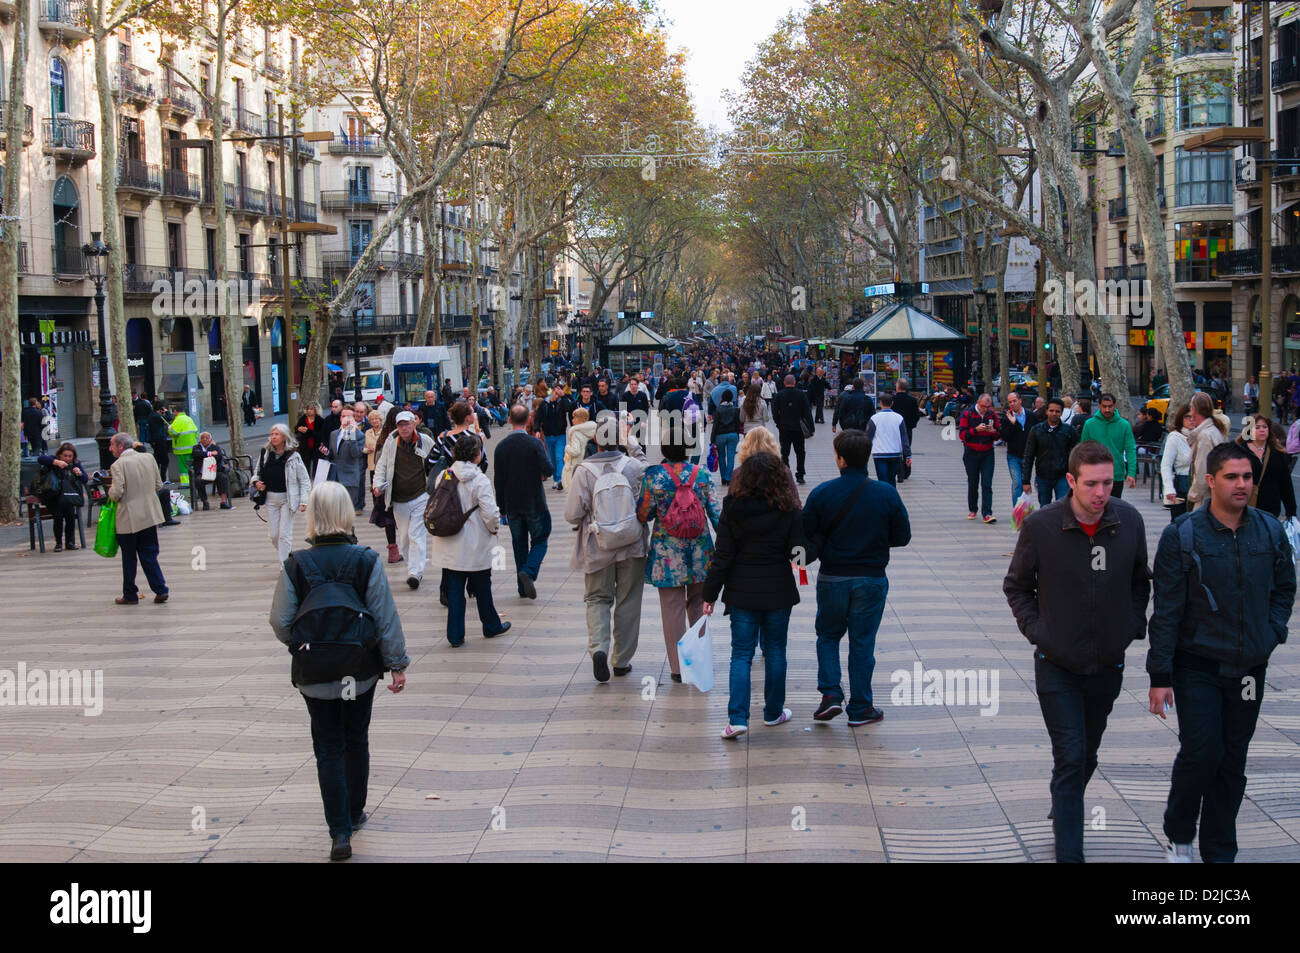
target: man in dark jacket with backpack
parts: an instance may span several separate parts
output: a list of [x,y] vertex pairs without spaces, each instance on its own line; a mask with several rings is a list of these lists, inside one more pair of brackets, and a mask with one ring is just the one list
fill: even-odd
[[1036,690],[1051,741],[1054,762],[1051,785],[1053,827],[1057,863],[1083,862],[1084,791],[1097,765],[1097,753],[1110,711],[1121,689],[1125,651],[1131,642],[1144,637],[1150,585],[1144,522],[1134,506],[1110,496],[1114,461],[1108,449],[1095,441],[1076,446],[1069,459],[1070,496],[1033,512],[1024,523],[1002,588],[1021,631],[1033,646]]
[[1176,702],[1180,747],[1175,761],[1164,822],[1171,863],[1190,863],[1199,816],[1201,859],[1205,862],[1232,863],[1237,853],[1236,819],[1247,784],[1245,767],[1262,700],[1268,660],[1276,647],[1286,641],[1296,590],[1296,571],[1289,543],[1279,521],[1248,505],[1253,486],[1251,453],[1239,444],[1229,441],[1209,451],[1204,478],[1210,502],[1170,524],[1162,534],[1155,560],[1155,596],[1146,669],[1150,677],[1149,708],[1163,718]]
[[882,720],[884,714],[874,706],[871,684],[876,637],[888,591],[886,572],[891,548],[906,546],[912,537],[907,511],[895,487],[868,478],[866,470],[872,445],[865,432],[849,428],[834,439],[834,451],[841,476],[813,489],[803,509],[803,528],[809,549],[808,560],[820,560],[815,628],[817,635],[818,689],[823,697],[813,719],[826,722],[844,711],[839,648],[846,631],[849,638],[848,668],[851,695],[848,704],[848,723],[852,728]]
[[500,513],[510,529],[517,573],[518,591],[521,597],[537,599],[535,583],[548,547],[548,540],[551,530],[551,518],[541,485],[542,480],[554,474],[553,465],[541,441],[527,434],[526,429],[530,410],[520,403],[511,408],[509,419],[512,431],[497,444],[494,454],[494,487]]
[[865,393],[865,381],[861,378],[854,378],[840,396],[832,418],[832,434],[838,426],[846,430],[860,430],[865,432],[868,420],[874,415],[875,409],[874,402],[870,396]]

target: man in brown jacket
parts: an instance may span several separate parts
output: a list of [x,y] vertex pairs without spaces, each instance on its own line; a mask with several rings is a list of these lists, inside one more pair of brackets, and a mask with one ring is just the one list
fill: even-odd
[[156,527],[165,521],[158,497],[162,484],[157,462],[150,456],[132,449],[133,439],[129,434],[117,433],[111,439],[110,450],[117,459],[110,469],[112,480],[109,490],[109,498],[117,503],[116,530],[123,568],[123,595],[114,601],[120,605],[136,605],[140,599],[136,581],[137,560],[142,564],[156,603],[166,603],[169,591],[158,561],[159,547]]

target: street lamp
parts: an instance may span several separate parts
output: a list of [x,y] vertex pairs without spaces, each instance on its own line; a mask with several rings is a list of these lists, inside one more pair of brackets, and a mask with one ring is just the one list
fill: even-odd
[[82,246],[82,252],[86,260],[86,273],[95,285],[95,301],[97,317],[100,412],[101,417],[100,428],[95,437],[99,450],[101,469],[108,469],[114,463],[109,444],[116,431],[113,425],[113,410],[108,384],[108,365],[104,307],[104,260],[110,253],[111,247],[102,241],[101,232],[91,232],[91,243]]

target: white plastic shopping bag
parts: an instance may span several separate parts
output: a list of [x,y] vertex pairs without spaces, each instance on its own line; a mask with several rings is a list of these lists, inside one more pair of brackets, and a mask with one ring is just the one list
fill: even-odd
[[1300,517],[1291,517],[1284,525],[1284,529],[1291,546],[1293,559],[1300,563]]
[[713,657],[713,649],[708,615],[703,615],[698,622],[691,626],[677,645],[683,683],[693,684],[700,690],[704,692],[710,691],[714,684]]
[[205,482],[214,482],[217,477],[217,461],[216,457],[211,456],[203,458],[202,465],[201,479]]
[[326,460],[318,460],[313,482],[313,489],[329,481],[329,476],[331,468],[330,462]]

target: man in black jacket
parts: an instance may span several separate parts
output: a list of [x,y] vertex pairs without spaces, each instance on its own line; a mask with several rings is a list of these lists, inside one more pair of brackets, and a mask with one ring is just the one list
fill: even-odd
[[1076,446],[1069,459],[1070,496],[1034,512],[1025,520],[1002,588],[1021,631],[1034,647],[1035,686],[1051,741],[1054,762],[1051,791],[1056,862],[1083,862],[1084,791],[1097,765],[1097,753],[1113,704],[1121,689],[1125,652],[1130,643],[1145,636],[1150,581],[1144,524],[1135,506],[1110,496],[1114,462],[1108,448],[1092,440]]
[[650,409],[649,397],[637,377],[632,377],[627,383],[627,389],[622,396],[622,402],[629,418],[629,431],[635,438],[638,443],[644,446],[646,442]]
[[1001,426],[1000,434],[1006,446],[1006,457],[1010,478],[1012,502],[1013,508],[1022,492],[1023,476],[1023,462],[1028,433],[1035,423],[1030,412],[1023,407],[1019,393],[1012,392],[1008,398],[1007,408]]
[[29,399],[27,406],[23,408],[21,415],[21,421],[23,432],[29,446],[31,453],[37,455],[45,453],[47,448],[43,433],[43,421],[47,414],[39,397],[34,397]]
[[1191,862],[1199,815],[1201,859],[1205,862],[1232,863],[1237,853],[1236,819],[1247,784],[1245,765],[1261,704],[1268,660],[1276,647],[1285,641],[1296,592],[1296,572],[1289,543],[1278,521],[1247,504],[1253,489],[1252,454],[1238,443],[1228,442],[1211,449],[1204,467],[1210,502],[1170,524],[1162,533],[1155,558],[1155,600],[1146,668],[1150,677],[1149,710],[1163,718],[1176,700],[1180,748],[1174,763],[1164,823],[1170,862]]
[[555,490],[562,490],[561,478],[564,464],[563,457],[566,441],[566,435],[572,411],[572,402],[562,391],[558,384],[549,390],[547,398],[536,411],[534,417],[534,428],[541,431],[545,441],[547,455],[551,463]]
[[815,414],[815,423],[824,423],[824,412],[825,396],[829,387],[829,383],[826,379],[823,365],[818,365],[815,374],[808,380],[807,393]]
[[908,383],[907,379],[899,378],[893,400],[893,410],[904,418],[908,431],[909,445],[914,445],[914,431],[918,422],[922,415],[920,408],[916,400],[908,390]]
[[796,456],[796,480],[802,485],[805,481],[805,448],[804,425],[811,432],[815,429],[807,394],[795,387],[794,375],[786,375],[783,387],[772,400],[772,416],[778,430],[782,457],[788,468],[790,451],[793,445]]
[[619,403],[618,396],[610,391],[609,381],[603,377],[597,382],[597,393],[594,397],[594,401],[601,408],[617,412],[619,408]]
[[1066,498],[1069,492],[1067,475],[1069,455],[1079,440],[1079,431],[1061,421],[1065,403],[1058,397],[1053,397],[1047,402],[1046,421],[1033,425],[1025,442],[1023,461],[1022,492],[1028,495],[1035,467],[1038,471],[1037,494],[1040,505],[1045,506],[1052,502],[1053,495],[1057,501]]
[[528,407],[518,404],[511,408],[509,420],[513,432],[500,441],[494,452],[495,477],[494,481],[497,503],[503,518],[510,528],[520,597],[537,598],[535,583],[547,549],[547,541],[551,531],[551,518],[541,485],[542,480],[552,475],[554,468],[541,441],[527,434],[525,430],[530,412]]
[[870,396],[865,393],[865,381],[861,378],[854,378],[839,397],[832,419],[832,434],[837,426],[847,430],[860,430],[865,431],[868,420],[874,415],[875,409],[874,402]]

